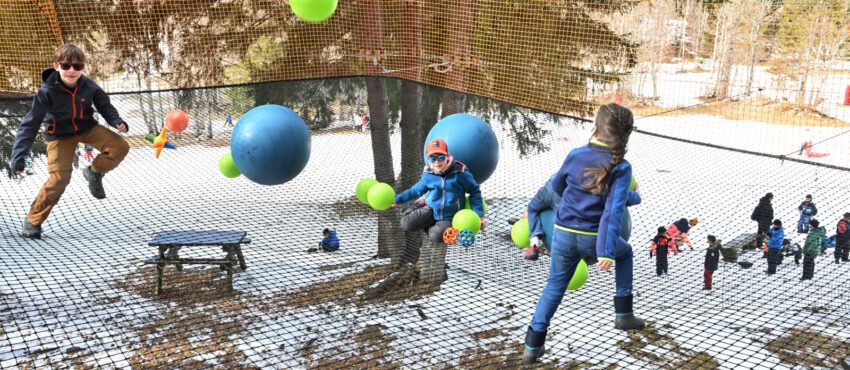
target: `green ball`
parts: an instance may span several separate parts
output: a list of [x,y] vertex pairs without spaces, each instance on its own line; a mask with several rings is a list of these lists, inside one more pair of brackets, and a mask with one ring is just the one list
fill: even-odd
[[[470,201],[468,197],[466,197],[465,200],[465,209],[470,209],[471,211]],[[485,215],[486,215],[487,207],[486,202],[482,199],[483,210]]]
[[219,161],[219,167],[220,171],[225,177],[230,178],[234,178],[240,176],[241,174],[240,170],[236,166],[232,158],[231,153],[227,153],[221,157]]
[[529,235],[530,231],[527,217],[519,220],[514,223],[511,229],[511,237],[514,243],[523,248],[527,248],[530,244]]
[[477,234],[480,229],[481,223],[480,217],[474,211],[467,209],[462,209],[455,214],[452,221],[452,226],[459,230],[469,229],[473,234]]
[[364,178],[357,184],[356,189],[356,196],[361,202],[365,204],[369,204],[367,196],[370,189],[373,185],[378,184],[377,180],[370,178]]
[[385,183],[377,183],[369,188],[367,197],[368,199],[368,204],[377,210],[384,210],[390,208],[394,202],[395,194],[393,188],[389,185]]
[[636,180],[634,176],[632,176],[631,179],[631,181],[629,189],[631,190],[635,190],[636,188]]
[[568,285],[567,290],[576,290],[583,286],[587,280],[588,276],[588,267],[584,259],[581,259],[578,264],[576,268],[575,272]]
[[290,5],[293,12],[300,18],[305,21],[313,23],[321,22],[331,17],[337,8],[338,0],[290,0]]

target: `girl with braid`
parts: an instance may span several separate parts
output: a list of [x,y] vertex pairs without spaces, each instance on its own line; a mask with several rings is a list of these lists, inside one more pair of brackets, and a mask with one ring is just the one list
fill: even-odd
[[616,291],[614,298],[615,318],[615,327],[622,330],[639,329],[645,327],[645,322],[634,315],[632,308],[633,253],[631,245],[619,236],[627,201],[633,196],[629,189],[632,176],[631,165],[624,158],[627,143],[634,126],[632,111],[614,103],[610,103],[600,107],[596,116],[591,139],[587,145],[574,149],[570,152],[552,181],[553,190],[562,196],[555,217],[551,251],[550,274],[539,299],[530,325],[527,330],[523,360],[528,363],[536,363],[545,351],[544,344],[550,321],[562,300],[566,289],[581,259],[593,261],[598,259],[597,268],[607,271],[613,266],[615,271]]

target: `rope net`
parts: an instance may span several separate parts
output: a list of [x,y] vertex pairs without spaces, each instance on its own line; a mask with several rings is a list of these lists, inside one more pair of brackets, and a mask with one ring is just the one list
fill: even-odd
[[[811,193],[827,237],[835,235],[848,203],[850,95],[850,4],[846,1],[595,1],[582,3],[537,1],[342,1],[328,20],[314,24],[300,20],[285,2],[231,1],[6,1],[0,2],[0,199],[0,368],[90,367],[243,368],[481,368],[522,366],[525,332],[549,275],[550,255],[544,247],[538,260],[528,260],[512,238],[512,226],[571,150],[587,144],[598,105],[614,101],[634,111],[636,131],[630,137],[628,155],[643,201],[631,209],[635,313],[649,326],[628,332],[613,328],[614,275],[590,266],[586,285],[566,294],[550,325],[541,366],[560,368],[837,368],[850,352],[850,268],[831,247],[815,257],[814,280],[804,280],[793,251],[808,235],[797,231],[800,203]],[[89,158],[81,141],[68,186],[42,226],[41,239],[21,237],[22,224],[49,175],[45,129],[36,137],[19,176],[10,165],[13,143],[57,46],[67,42],[82,46],[87,56],[83,73],[104,89],[128,127],[129,152],[119,166],[102,178],[106,199],[93,198],[83,171],[103,152],[97,147]],[[461,111],[485,120],[498,142],[498,167],[480,187],[486,207],[486,224],[470,247],[429,242],[423,232],[404,232],[400,219],[406,204],[379,211],[360,201],[354,191],[364,177],[390,184],[397,195],[419,181],[424,167],[423,146],[436,121]],[[290,107],[309,127],[309,162],[292,180],[273,186],[221,175],[219,159],[231,151],[247,112],[266,103]],[[790,245],[774,274],[769,275],[750,215],[765,193],[773,193],[773,217],[781,220]],[[699,218],[677,255],[669,255],[668,273],[658,277],[649,246],[658,229],[682,218]],[[157,159],[151,143],[174,108],[188,113],[188,129],[167,134],[175,149],[164,149]],[[710,290],[703,290],[707,236],[714,235],[725,245]],[[313,252],[327,228],[341,239],[337,252]],[[158,265],[177,243],[181,264],[165,263],[158,290]],[[182,231],[237,232],[198,235]]]

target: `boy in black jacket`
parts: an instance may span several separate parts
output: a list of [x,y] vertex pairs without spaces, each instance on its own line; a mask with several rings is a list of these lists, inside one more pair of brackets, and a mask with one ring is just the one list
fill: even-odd
[[59,200],[71,178],[75,148],[81,141],[98,149],[100,153],[84,171],[84,176],[89,183],[89,190],[95,198],[102,199],[106,196],[102,184],[103,175],[116,167],[129,151],[129,144],[119,135],[97,123],[93,116],[95,108],[106,119],[107,123],[121,132],[127,132],[128,127],[111,103],[107,94],[95,83],[82,74],[85,64],[85,53],[75,45],[65,43],[55,51],[53,66],[42,71],[42,84],[34,98],[31,110],[20,123],[12,150],[10,167],[17,175],[24,170],[26,157],[41,126],[45,126],[44,137],[47,143],[47,158],[49,177],[32,204],[29,212],[23,223],[22,236],[32,238],[41,238],[41,225]]
[[709,235],[707,239],[708,239],[709,246],[706,252],[704,266],[704,290],[711,290],[712,286],[713,274],[718,268],[721,244],[721,241],[716,239],[714,235]]
[[650,258],[654,253],[656,257],[656,273],[659,278],[663,274],[667,274],[668,268],[668,256],[669,250],[674,242],[666,236],[667,232],[665,227],[662,226],[657,229],[658,232],[656,236],[652,239],[650,249]]

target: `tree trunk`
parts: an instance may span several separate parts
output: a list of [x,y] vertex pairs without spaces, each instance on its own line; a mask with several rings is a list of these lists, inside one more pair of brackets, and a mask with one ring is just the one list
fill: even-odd
[[[372,149],[376,180],[389,184],[395,184],[395,177],[389,133],[388,114],[388,103],[386,83],[384,77],[365,77],[367,92],[367,101],[370,117]],[[360,40],[367,52],[374,54],[378,59],[383,52],[382,22],[380,17],[375,15],[382,14],[379,0],[363,0],[360,9],[363,14],[372,16],[363,16],[362,32]],[[400,248],[400,238],[394,237],[394,233],[401,229],[399,222],[399,213],[397,208],[392,208],[378,213],[378,249],[376,257],[381,258],[390,258],[390,250]],[[375,76],[382,73],[369,57],[364,64],[365,73],[370,76]]]
[[449,90],[445,90],[443,97],[443,101],[441,118],[445,117],[452,114],[465,112],[466,96],[465,94],[458,92]]
[[[404,3],[403,16],[404,27],[403,42],[406,47],[405,52],[407,56],[404,60],[407,69],[404,75],[405,79],[401,84],[401,92],[402,96],[400,125],[401,129],[401,161],[402,167],[398,186],[399,190],[411,188],[420,179],[424,163],[422,157],[422,151],[424,139],[421,132],[421,121],[423,90],[422,85],[411,81],[421,81],[421,69],[413,68],[421,59],[422,42],[421,33],[422,3],[415,1],[409,1]],[[403,248],[392,253],[392,264],[396,266],[403,266],[415,263],[418,259],[424,233],[420,231],[405,231]]]
[[750,54],[745,92],[746,95],[749,95],[751,91],[754,73],[755,56],[757,48],[761,25],[761,21],[759,21],[756,26],[754,31],[754,35],[751,40],[750,47]]
[[451,71],[446,74],[446,90],[443,96],[443,109],[441,118],[452,114],[465,112],[466,98],[465,92],[467,87],[467,61],[469,61],[471,29],[474,25],[474,18],[472,12],[473,0],[451,0],[450,7],[450,29],[448,39],[452,41],[449,45],[448,56],[453,63]]
[[446,258],[447,245],[442,242],[436,243],[426,238],[425,237],[416,267],[418,271],[420,283],[437,286],[447,279],[445,258]]
[[424,141],[431,129],[436,123],[438,121],[442,98],[444,89],[434,86],[426,86],[423,90],[421,113],[421,133],[422,145],[424,145]]

